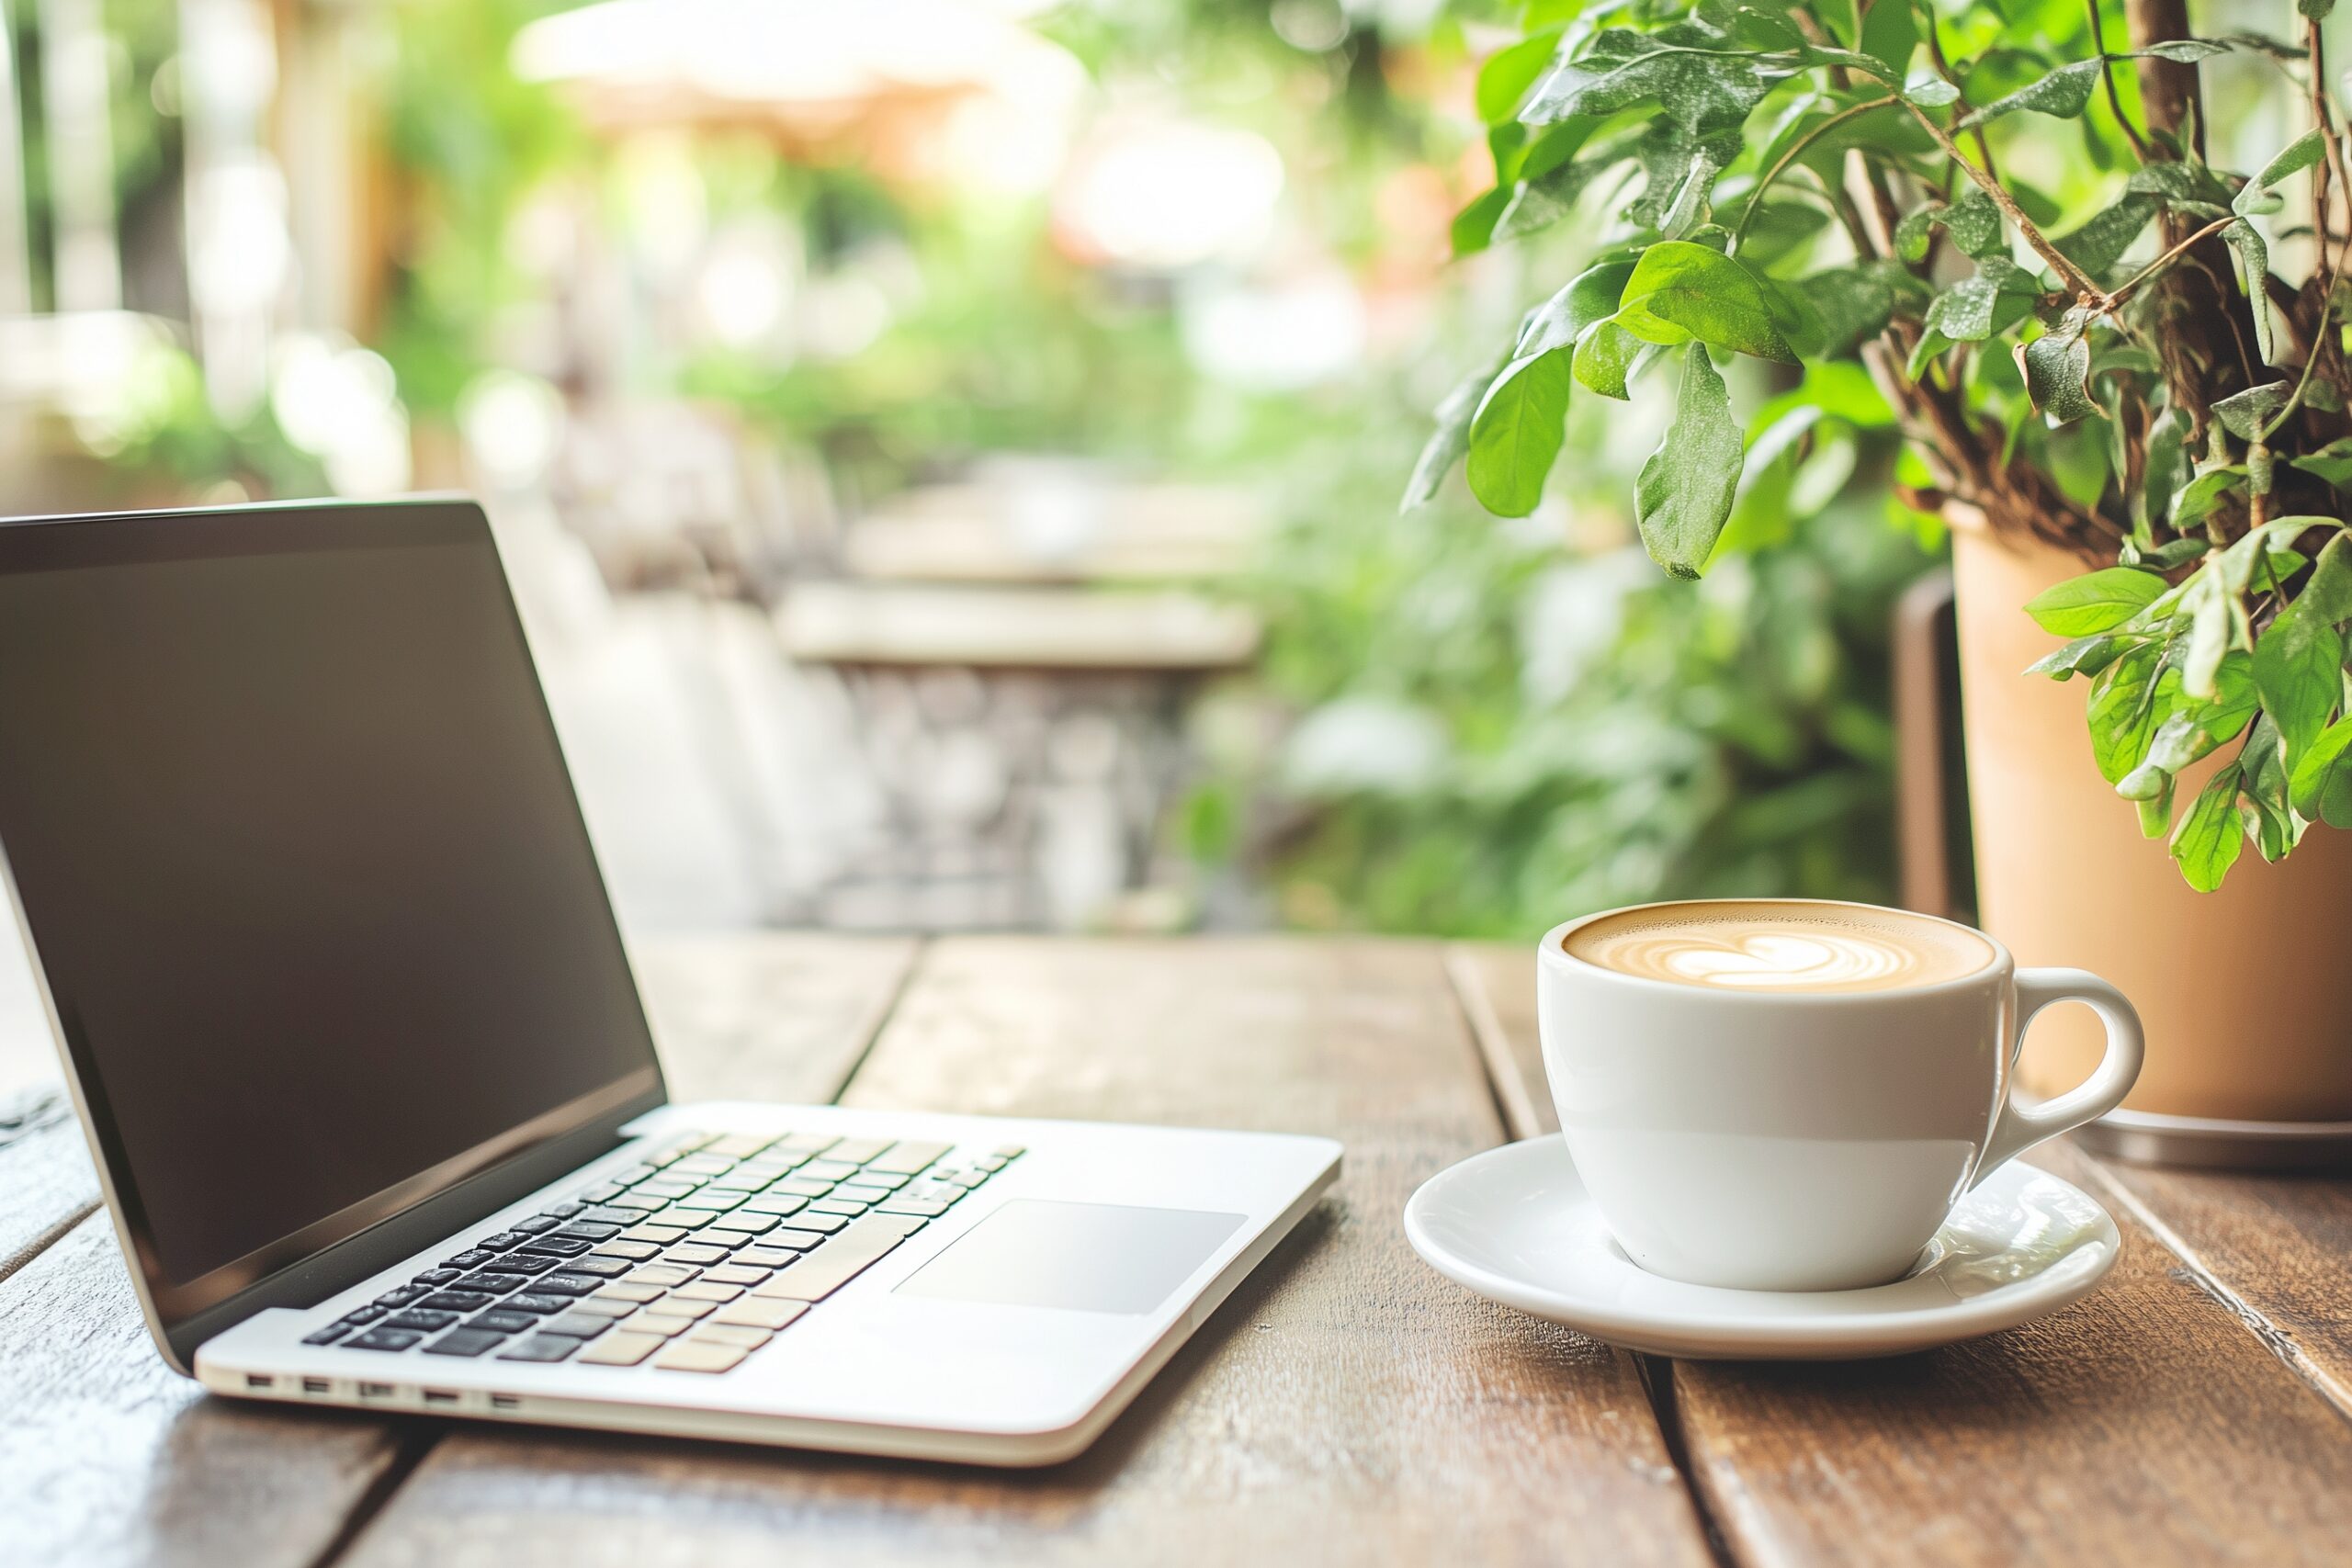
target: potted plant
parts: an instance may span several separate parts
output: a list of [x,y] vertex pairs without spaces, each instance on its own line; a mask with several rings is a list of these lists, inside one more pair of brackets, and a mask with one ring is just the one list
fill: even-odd
[[[1456,249],[1478,250],[1583,213],[1605,237],[1523,320],[1507,352],[1446,399],[1406,496],[1415,505],[1464,457],[1470,487],[1491,512],[1524,514],[1539,498],[1571,397],[1661,397],[1671,412],[1633,497],[1643,545],[1668,572],[1695,578],[1715,549],[1747,468],[1789,461],[1838,420],[1860,367],[1896,416],[1904,446],[1887,483],[1894,505],[1952,524],[1983,919],[2027,961],[2098,968],[2136,998],[2151,1026],[2150,1066],[2132,1104],[2145,1112],[2307,1124],[2352,1118],[2352,968],[2335,951],[2352,926],[2352,841],[2314,828],[2352,826],[2352,737],[2343,626],[2351,618],[2352,179],[2322,29],[2335,0],[2273,0],[2270,33],[2194,34],[2184,0],[1634,0],[1588,5],[1533,0],[1520,38],[1485,60],[1476,85],[1498,178],[1455,221]],[[2028,1080],[2072,1082],[2094,1049],[2054,1019],[2036,1028]],[[1777,396],[1771,423],[1744,429],[1724,369],[1746,360]],[[2255,85],[2210,101],[2207,74],[2242,84]]]

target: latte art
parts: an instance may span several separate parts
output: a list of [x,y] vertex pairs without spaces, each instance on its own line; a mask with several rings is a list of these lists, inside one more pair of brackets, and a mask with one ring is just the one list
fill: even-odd
[[1707,988],[1809,993],[1870,991],[1936,983],[1972,974],[1993,963],[1993,948],[1976,933],[1939,921],[1868,907],[1790,901],[1725,901],[1623,911],[1568,932],[1563,946],[1576,958],[1623,974]]

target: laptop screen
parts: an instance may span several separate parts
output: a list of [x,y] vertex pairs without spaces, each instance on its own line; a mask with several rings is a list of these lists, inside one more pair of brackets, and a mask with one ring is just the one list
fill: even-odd
[[0,525],[0,841],[150,1286],[199,1306],[659,1083],[650,1034],[495,549],[479,510],[460,502],[127,517]]

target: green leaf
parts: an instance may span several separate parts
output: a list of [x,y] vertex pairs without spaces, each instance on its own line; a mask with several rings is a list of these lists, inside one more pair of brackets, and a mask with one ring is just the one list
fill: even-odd
[[1453,220],[1450,235],[1453,254],[1458,258],[1483,251],[1491,243],[1498,220],[1513,199],[1513,192],[1509,188],[1498,186],[1483,193],[1465,206]]
[[1595,392],[1623,401],[1629,398],[1627,380],[1635,361],[1647,346],[1611,321],[1595,323],[1578,339],[1570,367],[1575,379]]
[[2298,842],[2305,823],[2290,810],[2290,778],[2280,738],[2267,713],[2257,716],[2239,755],[2242,792],[2240,813],[2245,828],[2266,862],[2278,862]]
[[1675,576],[1695,579],[1701,572],[1731,511],[1744,458],[1740,430],[1730,415],[1727,392],[1702,344],[1693,342],[1686,349],[1674,415],[1657,450],[1645,463],[1636,480],[1636,521],[1642,539],[1651,558]]
[[2336,0],[2298,0],[2297,10],[2301,15],[2312,21],[2324,21],[2332,14]]
[[1875,336],[1886,328],[1896,308],[1898,290],[1908,291],[1914,285],[1909,274],[1894,262],[1880,259],[1832,269],[1798,280],[1793,287],[1808,302],[1823,326],[1817,352],[1828,355],[1843,355],[1862,341]]
[[2254,673],[2263,705],[2278,728],[2290,760],[2298,759],[2324,728],[2343,696],[2344,642],[2335,627],[2301,598],[2284,608],[2256,640],[2252,657]]
[[2093,60],[2069,64],[1983,107],[1957,123],[1953,130],[1974,130],[2015,112],[2028,111],[2063,118],[2078,118],[2086,109],[2103,69],[2103,62]]
[[2052,429],[2058,428],[2099,412],[2090,394],[2091,350],[2081,335],[2087,321],[2087,310],[2078,306],[2069,310],[2060,327],[2014,349],[2013,354],[2024,379],[2030,400]]
[[1956,245],[1964,254],[1980,259],[1994,255],[2007,256],[2001,210],[1984,192],[1971,186],[1955,200],[1943,208],[1930,210],[1934,220],[1947,229]]
[[1910,0],[1873,0],[1861,22],[1858,51],[1883,64],[1889,73],[1900,77],[1918,45],[1921,35]]
[[1480,120],[1491,124],[1510,119],[1531,87],[1550,63],[1564,29],[1556,27],[1542,30],[1494,52],[1481,66],[1477,73],[1475,99]]
[[2172,498],[2169,521],[2177,530],[2186,530],[2213,512],[2228,493],[2245,486],[2247,471],[2243,465],[2225,465],[2199,473]]
[[2315,164],[2324,154],[2324,141],[2319,130],[2308,130],[2274,157],[2247,182],[2232,203],[2232,210],[2241,216],[2278,211],[2284,204],[2275,187],[2296,174]]
[[1932,239],[1932,228],[1937,210],[1930,209],[1918,209],[1905,215],[1899,222],[1894,237],[1894,245],[1899,259],[1915,264],[1926,259]]
[[1778,319],[1770,284],[1734,258],[1693,243],[1668,241],[1645,250],[1626,287],[1614,321],[1636,338],[1670,346],[1696,339],[1730,350],[1788,364],[1798,363]]
[[2078,637],[2030,664],[2023,673],[2046,675],[2063,682],[2078,673],[2090,677],[2098,674],[2134,644],[2129,639],[2104,633]]
[[2171,824],[2176,783],[2170,774],[2160,774],[2162,787],[2154,797],[2134,799],[2143,837],[2152,840],[2165,837]]
[[2218,771],[2201,791],[2174,832],[2170,850],[2187,883],[2201,893],[2217,889],[2240,853],[2244,840],[2234,807],[2240,781],[2240,765],[2233,762]]
[[1557,62],[1535,86],[1519,118],[1538,126],[1577,115],[1604,116],[1645,103],[1656,103],[1679,124],[1698,134],[1739,126],[1774,84],[1787,74],[1753,53],[1727,51],[1728,37],[1701,25],[1681,22],[1649,35],[1622,28],[1600,31],[1577,57]]
[[2030,313],[2036,296],[2030,274],[2002,258],[1989,256],[1980,262],[1978,272],[1951,285],[1931,301],[1923,321],[1924,328],[1955,342],[1979,342],[2006,330]]
[[2157,599],[2166,590],[2165,581],[2153,573],[2124,567],[2109,567],[2061,581],[2030,600],[2024,609],[2043,630],[2061,637],[2080,637],[2106,632],[2124,623]]
[[2320,734],[2305,750],[2290,772],[2290,795],[2294,809],[2307,818],[2321,820],[2336,829],[2352,827],[2352,757],[2347,757],[2347,748],[2352,748],[2352,716],[2339,720]]
[[2312,474],[2336,489],[2352,489],[2352,435],[2338,438],[2312,453],[2291,459],[2290,466]]
[[1490,512],[1504,516],[1524,516],[1541,501],[1544,482],[1565,440],[1564,422],[1572,385],[1567,355],[1545,351],[1511,361],[1489,388],[1471,424],[1466,475],[1472,491]]
[[2213,403],[2211,408],[2224,428],[2243,441],[2256,442],[2289,399],[2290,391],[2287,382],[2279,380],[2255,386]]
[[2208,39],[2186,39],[2156,42],[2120,58],[2159,58],[2176,62],[2193,64],[2229,51],[2230,44]]
[[2167,667],[2162,648],[2145,643],[2126,652],[2094,682],[2086,707],[2086,724],[2096,763],[2109,784],[2119,783],[2141,764],[2154,728],[2177,701],[2178,673]]
[[2158,200],[2146,195],[2128,194],[2054,242],[2063,254],[2086,273],[2096,276],[2112,269],[2160,209]]
[[1571,350],[1588,328],[1614,313],[1624,287],[1636,268],[1631,260],[1600,264],[1580,274],[1528,316],[1512,354],[1517,359],[1560,350]]
[[2257,709],[2259,699],[2247,654],[2229,652],[2216,672],[2215,695],[2211,700],[2175,709],[2159,725],[2152,736],[2144,764],[2175,774],[2243,731]]
[[1941,107],[1957,101],[1960,96],[1959,89],[1947,79],[1930,73],[1923,73],[1909,79],[1904,86],[1904,97],[1924,107]]
[[2188,424],[2169,402],[2148,426],[2141,487],[2130,497],[2136,542],[2144,547],[2153,537],[2154,523],[2165,514],[2173,496],[2189,476],[2186,446]]
[[1431,500],[1452,467],[1467,451],[1471,423],[1496,369],[1491,366],[1460,380],[1440,403],[1434,413],[1434,429],[1418,457],[1400,504],[1400,513],[1412,511]]
[[2321,547],[2312,577],[2305,583],[2294,601],[2301,609],[2334,626],[2352,619],[2352,535],[2339,531]]
[[2253,225],[2242,218],[2222,230],[2222,238],[2237,254],[2244,276],[2243,283],[2255,320],[2258,354],[2266,363],[2275,363],[2275,332],[2264,282],[2268,271],[2268,254],[2266,241]]

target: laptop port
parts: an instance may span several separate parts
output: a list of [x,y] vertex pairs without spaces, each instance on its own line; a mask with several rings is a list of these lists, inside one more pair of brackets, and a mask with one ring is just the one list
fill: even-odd
[[502,1393],[493,1393],[489,1397],[492,1408],[510,1410],[518,1409],[522,1402],[519,1396]]
[[390,1397],[394,1392],[394,1385],[384,1382],[363,1382],[358,1385],[358,1393],[363,1398]]
[[302,1381],[302,1389],[306,1393],[323,1394],[331,1392],[331,1381],[325,1378],[312,1377],[305,1377]]
[[245,1374],[245,1385],[250,1389],[268,1389],[274,1386],[274,1376],[266,1374]]
[[425,1403],[429,1404],[454,1404],[459,1403],[459,1393],[450,1391],[425,1389],[423,1396]]

